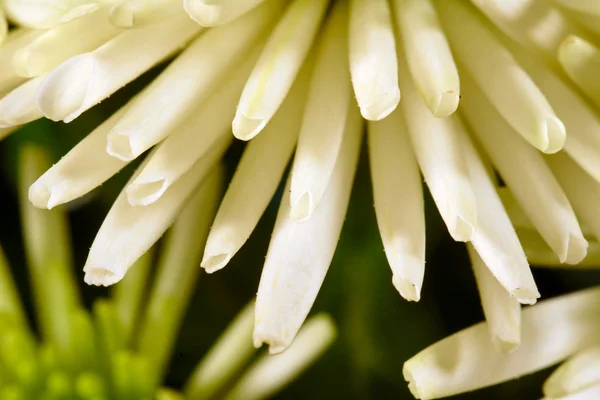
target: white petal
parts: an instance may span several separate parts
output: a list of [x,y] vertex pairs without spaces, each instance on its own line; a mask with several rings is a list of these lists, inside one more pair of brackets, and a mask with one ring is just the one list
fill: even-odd
[[397,79],[397,61],[396,48],[390,10],[387,0],[351,0],[350,5],[349,36],[349,47],[350,69],[354,91],[363,117],[368,120],[379,120],[384,118],[394,110],[400,100],[400,92]]
[[544,152],[551,153],[557,152],[563,147],[566,136],[565,128],[562,122],[555,114],[550,104],[528,75],[516,62],[508,51],[478,17],[467,6],[463,1],[450,0],[437,3],[446,31],[456,55],[460,62],[471,75],[490,101],[515,130],[534,146]]
[[105,10],[99,10],[95,12],[80,18],[58,26],[52,29],[45,31],[28,44],[21,47],[14,54],[12,58],[12,66],[17,74],[24,77],[34,77],[47,73],[64,61],[73,56],[93,50],[118,34],[120,31],[111,25],[107,19],[107,14]]
[[[84,279],[88,284],[109,286],[121,280],[131,265],[154,244],[172,223],[196,187],[206,178],[212,167],[216,164],[222,153],[217,151],[207,153],[206,157],[202,159],[159,200],[151,205],[144,207],[133,207],[127,201],[126,190],[122,191],[110,210],[94,240],[84,268],[85,275]],[[143,162],[132,179],[144,168]]]
[[44,75],[30,80],[22,84],[0,99],[0,127],[7,127],[19,125],[30,122],[43,117],[42,113],[37,106],[35,99],[36,93],[44,78]]
[[[244,17],[228,25],[210,30],[197,39],[167,67],[165,71],[146,88],[123,118],[110,132],[107,150],[110,154],[121,159],[130,160],[140,155],[146,150],[166,137],[182,121],[200,107],[210,94],[219,88],[227,76],[235,71],[236,67],[252,60],[254,56],[252,49],[259,46],[262,33],[267,30],[279,13],[277,9],[271,9],[263,6],[258,8]],[[235,103],[230,108],[234,110]]]
[[309,312],[321,286],[332,259],[340,234],[349,200],[354,175],[359,153],[362,133],[362,125],[358,110],[351,106],[341,151],[334,172],[321,203],[310,219],[302,222],[295,221],[289,216],[290,206],[289,196],[284,194],[273,233],[262,274],[257,296],[254,336],[254,343],[257,347],[264,342],[269,344],[271,353],[283,352],[292,342]]
[[584,93],[598,106],[600,106],[600,77],[598,77],[597,72],[600,67],[600,50],[591,43],[580,37],[573,35],[567,37],[561,44],[558,50],[558,59],[561,65],[567,74]]
[[23,77],[19,76],[12,67],[11,62],[15,53],[21,48],[32,42],[44,32],[40,30],[30,30],[28,29],[18,28],[10,31],[5,41],[0,48],[0,97],[26,81]]
[[50,1],[46,0],[4,0],[3,4],[9,18],[14,22],[23,26],[39,29],[48,29],[60,24],[85,15],[96,10],[100,7],[100,0],[54,0]]
[[462,155],[458,131],[462,129],[455,118],[436,118],[425,105],[415,88],[405,64],[400,61],[399,68],[399,79],[403,92],[403,99],[401,103],[414,151],[422,173],[440,213],[446,225],[451,236],[457,241],[467,241],[471,239],[477,222],[477,210],[468,170]]
[[182,11],[180,2],[171,0],[124,0],[111,7],[109,16],[110,22],[116,27],[128,29],[127,28],[139,27],[163,21],[178,14]]
[[462,142],[462,151],[468,166],[471,180],[477,203],[478,217],[477,227],[473,235],[472,244],[486,265],[494,276],[512,297],[516,298],[520,303],[533,304],[540,296],[523,250],[512,225],[497,193],[494,185],[469,138],[463,133],[460,138]]
[[396,19],[404,49],[404,55],[415,83],[428,107],[435,116],[442,117],[452,114],[458,107],[460,95],[460,85],[458,73],[453,57],[433,4],[432,0],[394,0]]
[[83,54],[70,58],[50,73],[40,88],[37,99],[38,105],[46,117],[55,121],[63,120],[69,122],[76,118],[83,112],[97,104],[177,50],[201,29],[184,15],[144,28],[126,31],[92,52]]
[[306,96],[309,68],[304,68],[281,107],[263,133],[249,142],[238,165],[237,170],[222,201],[208,238],[202,266],[209,273],[215,272],[225,266],[247,240],[273,196],[291,157],[298,136]]
[[419,301],[425,269],[425,220],[422,187],[418,166],[412,150],[402,115],[400,111],[394,111],[389,117],[377,122],[368,122],[369,156],[375,208],[379,230],[383,241],[385,252],[393,273],[393,284],[402,296],[409,301]]
[[238,138],[244,140],[249,140],[258,134],[270,120],[284,99],[307,56],[327,7],[328,0],[296,0],[291,3],[273,31],[270,35],[266,45],[242,93],[232,125],[234,135]]
[[[160,144],[156,148],[147,164],[138,176],[126,188],[128,201],[132,205],[139,205],[146,206],[153,203],[162,197],[174,183],[189,170],[193,167],[195,163],[209,151],[214,151],[213,145],[218,142],[228,145],[231,139],[230,124],[236,102],[256,57],[248,60],[230,77],[223,87],[216,91],[193,113],[173,130],[169,136]],[[144,140],[144,136],[135,136],[130,139],[131,147],[136,148],[134,141]]]
[[433,399],[474,390],[507,381],[543,369],[597,342],[597,334],[600,327],[600,286],[541,302],[536,306],[525,309],[522,313],[521,345],[514,353],[506,354],[495,351],[488,334],[487,324],[481,323],[457,333],[425,349],[405,363],[403,372],[413,394],[420,399]]
[[[199,24],[203,26],[215,26],[225,24],[243,15],[266,0],[183,0],[183,6],[188,15]],[[275,1],[271,0],[268,5],[272,7]]]
[[496,350],[506,353],[510,353],[516,350],[520,344],[521,340],[521,307],[518,301],[511,297],[491,273],[471,244],[467,244],[467,249],[475,277],[480,297],[483,310],[488,327],[491,340]]
[[527,0],[471,0],[475,5],[497,26],[508,36],[520,43],[544,52],[554,59],[559,42],[569,34],[583,32],[580,28],[564,15],[560,11],[551,1]]
[[337,2],[329,18],[318,47],[316,63],[314,67],[300,133],[291,176],[291,217],[298,221],[310,218],[318,206],[327,188],[341,150],[341,144],[350,109],[353,105],[347,60],[347,8],[344,2]]
[[521,138],[496,111],[473,81],[463,74],[463,110],[478,139],[522,209],[562,262],[575,264],[585,257],[587,246],[574,212],[565,194],[540,153]]
[[600,385],[600,346],[596,346],[584,350],[576,354],[558,367],[544,383],[543,390],[545,396],[554,398],[564,396],[578,392],[591,386]]
[[29,199],[36,207],[51,209],[56,206],[73,200],[86,194],[107,180],[128,163],[110,156],[105,152],[107,131],[124,115],[127,105],[115,113],[82,140],[59,161],[47,171],[29,188]]

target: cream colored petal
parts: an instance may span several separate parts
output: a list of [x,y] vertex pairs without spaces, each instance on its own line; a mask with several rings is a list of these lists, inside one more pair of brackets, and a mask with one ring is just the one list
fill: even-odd
[[548,246],[538,232],[534,230],[525,228],[516,228],[517,234],[530,264],[536,267],[547,268],[572,269],[596,269],[600,268],[600,245],[593,237],[588,237],[588,251],[586,257],[576,265],[570,266],[560,262],[557,256]]
[[368,129],[369,156],[375,208],[379,230],[383,241],[385,252],[393,273],[392,282],[401,295],[409,301],[419,301],[425,269],[425,219],[421,179],[417,163],[411,147],[403,117],[400,111],[394,111],[389,117],[377,122],[369,122]]
[[[237,100],[252,66],[253,59],[249,59],[228,80],[223,87],[216,91],[193,113],[173,130],[169,136],[157,147],[148,163],[140,173],[126,188],[128,201],[131,205],[146,206],[155,202],[162,197],[175,182],[194,166],[196,162],[208,152],[215,150],[213,145],[218,142],[222,142],[225,147],[231,142],[230,122]],[[133,149],[134,140],[143,141],[143,136],[136,136],[131,139]],[[139,147],[146,149],[149,145]]]
[[527,0],[471,0],[490,20],[508,36],[517,41],[532,48],[545,52],[549,57],[554,58],[559,43],[569,34],[582,32],[581,28],[564,15],[551,1]]
[[0,46],[4,42],[8,34],[8,22],[7,22],[5,13],[2,7],[0,5]]
[[591,43],[580,37],[572,35],[563,40],[558,50],[558,59],[561,65],[567,74],[575,83],[596,105],[600,107],[600,78],[597,73],[600,66],[600,50]]
[[210,27],[225,24],[238,18],[266,0],[183,0],[183,6],[188,15],[200,25]]
[[120,31],[108,23],[106,10],[99,10],[83,17],[58,26],[52,29],[45,31],[26,45],[19,48],[12,57],[12,67],[18,75],[25,77],[35,77],[49,72],[61,63],[71,57],[94,49],[116,36]]
[[116,27],[125,29],[144,26],[163,21],[176,15],[183,12],[180,1],[176,0],[125,0],[119,2],[111,7],[109,17],[110,23]]
[[26,79],[18,75],[13,68],[11,64],[11,61],[15,53],[21,48],[32,42],[44,32],[40,30],[32,30],[21,28],[17,28],[10,31],[5,41],[0,48],[0,97],[26,81]]
[[491,273],[472,245],[467,243],[467,249],[475,277],[483,310],[488,327],[491,340],[496,350],[505,353],[510,353],[516,350],[520,344],[521,340],[521,307],[518,301],[511,297]]
[[570,358],[556,369],[544,383],[543,388],[544,395],[548,397],[555,398],[579,392],[592,386],[600,385],[600,346],[596,346],[581,351]]
[[565,143],[566,133],[564,124],[556,115],[547,99],[523,69],[519,66],[510,53],[491,32],[480,18],[470,10],[462,0],[449,0],[437,3],[444,23],[445,31],[449,38],[456,56],[492,103],[515,130],[534,146],[544,152],[551,153],[559,151]]
[[327,22],[318,48],[300,133],[291,176],[291,218],[300,221],[310,218],[317,208],[327,188],[341,150],[341,144],[348,118],[349,110],[355,106],[352,99],[347,60],[347,8],[344,2],[338,2]]
[[576,164],[573,159],[563,153],[560,153],[546,158],[546,159],[555,176],[565,191],[574,209],[581,221],[587,225],[598,241],[600,241],[600,213],[598,213],[598,208],[597,199],[600,198],[600,184],[596,181]]
[[571,394],[560,397],[545,398],[541,400],[595,400],[600,398],[600,384],[596,384],[598,385],[591,386],[581,391]]
[[425,105],[415,87],[404,63],[399,62],[399,81],[403,91],[403,99],[400,105],[404,113],[413,148],[422,173],[438,209],[447,227],[450,234],[456,241],[469,241],[477,224],[478,213],[467,167],[464,160],[458,135],[458,131],[462,129],[455,118],[436,118]]
[[125,113],[126,106],[115,113],[89,134],[72,149],[58,162],[42,175],[29,189],[29,199],[35,207],[51,209],[56,206],[78,198],[84,195],[100,185],[124,167],[128,163],[110,156],[105,152],[106,142],[106,134],[110,129]]
[[299,71],[307,56],[313,41],[317,33],[327,6],[327,0],[295,0],[288,7],[271,34],[259,59],[242,93],[232,125],[234,135],[240,140],[249,140],[256,136],[266,125],[278,109],[292,85]]
[[[159,200],[151,205],[144,207],[133,207],[127,201],[125,189],[120,193],[104,221],[91,247],[84,269],[85,274],[84,279],[87,284],[108,286],[118,282],[122,279],[131,265],[154,244],[172,223],[194,190],[206,177],[222,154],[214,150],[202,159]],[[134,174],[133,179],[144,167],[144,162]]]
[[[242,18],[225,26],[209,30],[197,39],[168,66],[166,70],[145,89],[122,120],[109,133],[107,152],[114,156],[126,160],[130,160],[138,156],[150,147],[163,139],[182,121],[200,107],[210,94],[222,85],[228,74],[233,74],[239,65],[256,60],[255,52],[250,51],[259,47],[263,33],[269,28],[279,14],[280,8],[269,8],[265,4]],[[226,109],[235,110],[235,103]]]
[[328,347],[332,345],[337,335],[335,324],[329,315],[322,314],[309,319],[305,325],[300,331],[295,341],[284,353],[276,355],[264,355],[253,363],[231,390],[224,398],[228,400],[255,400],[271,398],[276,393],[291,382],[322,355]]
[[583,236],[576,217],[567,197],[540,153],[521,138],[496,111],[473,81],[463,73],[463,111],[479,141],[524,212],[562,262],[576,264],[586,256],[587,243]]
[[546,96],[569,132],[563,149],[568,153],[590,174],[600,181],[600,134],[600,119],[594,109],[567,84],[549,67],[538,58],[523,49],[515,47],[510,48],[519,62],[527,71]]
[[[289,347],[309,312],[321,286],[334,254],[344,220],[358,158],[362,133],[362,127],[359,111],[353,107],[346,128],[340,156],[326,192],[319,207],[315,211],[310,219],[300,222],[295,221],[289,216],[290,204],[289,196],[284,194],[269,247],[258,290],[255,316],[254,343],[256,347],[268,342],[270,353],[280,353]],[[289,179],[286,189],[290,188]]]
[[32,79],[22,84],[0,99],[0,128],[2,128],[19,125],[30,122],[43,117],[42,113],[37,106],[35,99],[36,92],[45,76],[36,78]]
[[496,352],[489,337],[487,324],[481,323],[459,332],[427,348],[406,362],[403,371],[412,392],[418,399],[433,399],[470,391],[500,383],[540,370],[558,362],[597,342],[597,335],[600,328],[600,286],[541,302],[536,306],[525,309],[522,314],[521,347],[511,354]]
[[583,13],[595,16],[600,16],[600,3],[595,0],[552,0],[557,4],[565,8]]
[[9,18],[18,25],[39,29],[47,29],[52,28],[58,25],[83,16],[97,10],[100,6],[101,0],[4,0],[3,3],[5,10]]
[[384,118],[394,110],[400,100],[400,92],[397,79],[397,61],[396,48],[390,10],[387,0],[350,0],[349,36],[349,47],[350,69],[354,92],[363,117],[368,120],[379,120]]
[[81,113],[94,106],[143,73],[179,49],[182,45],[196,34],[201,29],[184,15],[144,28],[126,31],[92,52],[78,55],[67,60],[50,73],[40,88],[37,99],[38,105],[46,117],[55,121],[61,120],[69,122],[78,117]]
[[215,272],[225,266],[247,240],[276,191],[293,152],[300,128],[310,69],[305,67],[280,108],[262,134],[249,142],[238,165],[237,170],[222,201],[208,238],[203,260],[201,266],[209,273]]
[[476,150],[464,132],[460,138],[462,142],[462,151],[468,166],[471,180],[477,203],[478,217],[477,227],[472,238],[472,243],[477,252],[493,275],[507,291],[513,297],[523,304],[533,304],[540,296],[535,283],[522,247],[499,197],[493,182],[489,176]]
[[433,114],[438,117],[444,117],[453,113],[458,107],[460,95],[460,85],[458,72],[448,43],[438,17],[434,4],[431,0],[394,0],[396,20],[410,72],[426,104]]

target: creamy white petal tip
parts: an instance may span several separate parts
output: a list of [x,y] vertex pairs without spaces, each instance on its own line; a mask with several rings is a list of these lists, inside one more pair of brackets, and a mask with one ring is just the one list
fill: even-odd
[[207,273],[212,273],[223,268],[231,259],[231,255],[228,253],[219,254],[213,255],[208,258],[202,262],[201,267],[205,269]]
[[314,210],[311,192],[307,191],[302,193],[297,200],[293,202],[290,212],[290,217],[294,220],[299,222],[308,219],[312,214]]
[[262,131],[266,125],[267,121],[261,117],[255,118],[248,117],[241,113],[235,115],[232,125],[232,130],[235,137],[241,140],[247,141],[255,137],[258,133]]
[[397,275],[393,275],[392,280],[393,285],[403,298],[409,301],[413,301],[418,302],[420,299],[420,288],[410,279],[406,279]]
[[123,278],[124,274],[118,274],[114,271],[110,270],[109,268],[92,266],[85,266],[84,269],[85,274],[84,279],[85,283],[90,285],[101,286],[109,286],[114,284],[118,282]]

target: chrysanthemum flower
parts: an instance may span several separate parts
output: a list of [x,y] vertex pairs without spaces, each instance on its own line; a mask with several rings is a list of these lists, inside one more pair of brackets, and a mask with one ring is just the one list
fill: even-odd
[[52,208],[88,193],[133,160],[152,149],[115,202],[93,244],[84,270],[88,284],[114,285],[166,230],[193,192],[207,177],[234,138],[249,142],[212,225],[201,265],[210,273],[223,268],[247,240],[278,187],[293,153],[293,159],[257,295],[254,344],[269,343],[271,352],[280,352],[289,346],[307,316],[326,275],[342,227],[360,149],[365,119],[377,219],[396,289],[408,300],[419,301],[424,272],[425,236],[421,173],[452,238],[469,244],[483,305],[497,347],[508,352],[520,344],[520,304],[533,304],[540,297],[522,244],[510,219],[522,215],[528,240],[537,243],[536,254],[554,263],[578,264],[585,258],[589,244],[580,227],[580,221],[598,238],[600,225],[592,199],[600,180],[600,116],[591,101],[598,96],[594,68],[599,60],[594,42],[598,34],[596,9],[585,1],[392,0],[183,0],[60,0],[50,6],[43,0],[4,0],[6,15],[21,28],[10,31],[0,51],[0,92],[7,93],[0,103],[0,122],[9,128],[43,116],[68,123],[162,61],[173,58],[164,71],[125,106],[91,133],[30,187],[30,200],[39,208]]
[[206,237],[216,207],[215,196],[220,190],[220,172],[213,173],[193,196],[167,235],[155,272],[152,267],[151,251],[138,260],[133,271],[108,297],[96,300],[90,313],[83,305],[74,278],[66,217],[61,210],[46,211],[35,209],[27,200],[28,185],[49,165],[43,151],[34,147],[26,147],[23,152],[20,164],[21,213],[29,275],[35,308],[36,328],[30,326],[7,263],[0,249],[0,394],[0,399],[141,400],[194,400],[214,398],[241,399],[261,399],[271,397],[313,362],[330,346],[336,335],[335,326],[327,315],[312,317],[299,333],[294,345],[284,354],[275,356],[264,354],[258,357],[252,342],[254,305],[250,304],[238,315],[190,376],[181,393],[160,386],[164,379],[178,333],[198,276],[198,268],[202,247],[189,245],[195,240]]

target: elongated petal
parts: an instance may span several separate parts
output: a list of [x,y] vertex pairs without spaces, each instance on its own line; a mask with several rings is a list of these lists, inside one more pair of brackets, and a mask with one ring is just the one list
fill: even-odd
[[55,121],[62,120],[69,123],[83,112],[97,104],[177,50],[201,29],[185,16],[175,18],[144,28],[126,31],[92,52],[72,57],[51,72],[41,86],[37,96],[38,105],[46,117]]
[[125,113],[126,106],[115,113],[82,140],[61,159],[33,183],[29,190],[29,199],[35,207],[51,209],[56,206],[81,197],[103,183],[125,166],[128,163],[112,157],[105,152],[107,133]]
[[202,266],[209,274],[224,267],[247,240],[276,191],[282,176],[293,152],[299,132],[306,92],[308,77],[310,69],[305,67],[282,105],[262,134],[251,141],[247,146],[219,209],[208,238]]
[[596,346],[581,351],[569,359],[556,369],[544,383],[543,390],[545,396],[555,398],[579,392],[592,386],[600,385],[600,347]]
[[562,7],[583,13],[595,16],[600,16],[600,4],[594,0],[553,0],[554,2]]
[[120,32],[108,22],[105,9],[98,11],[43,32],[31,42],[17,50],[12,57],[12,67],[18,75],[25,77],[35,77],[49,72],[54,68],[72,56],[93,50],[114,37]]
[[528,0],[471,0],[491,21],[507,35],[516,41],[544,52],[554,59],[559,43],[569,34],[582,32],[582,30],[568,18],[550,1]]
[[542,400],[597,400],[600,396],[600,383],[586,388],[580,391],[574,393],[559,397],[545,398]]
[[32,42],[44,32],[40,30],[31,30],[22,28],[18,28],[11,31],[8,35],[5,41],[0,48],[0,97],[26,81],[26,79],[18,75],[13,68],[11,62],[15,53],[21,48]]
[[311,217],[322,198],[329,183],[338,158],[350,108],[355,106],[351,104],[351,91],[346,60],[347,48],[346,38],[347,32],[347,9],[343,2],[337,4],[328,21],[319,46],[316,63],[314,68],[294,161],[294,167],[291,174],[291,215],[293,219],[300,221]]
[[4,42],[7,36],[8,32],[8,22],[7,22],[5,13],[2,7],[0,7],[0,46]]
[[496,352],[487,332],[487,324],[481,323],[459,332],[427,348],[406,362],[403,371],[412,392],[418,399],[433,399],[478,389],[499,383],[543,369],[597,342],[597,333],[600,326],[600,288],[596,287],[575,293],[544,301],[534,307],[528,308],[522,312],[521,345],[518,350],[510,354]]
[[472,12],[462,0],[449,0],[437,3],[445,29],[457,57],[492,103],[515,130],[534,146],[544,152],[549,153],[557,152],[563,147],[566,137],[565,125],[555,114],[551,106],[542,93],[527,74],[516,62],[510,53],[488,29],[480,18]]
[[145,0],[123,0],[111,7],[109,18],[111,24],[119,28],[128,28],[139,27],[163,21],[182,12],[180,1],[166,0],[155,0],[151,1]]
[[463,111],[471,125],[476,136],[525,213],[562,262],[575,264],[585,257],[587,246],[574,212],[564,192],[540,153],[521,138],[496,111],[473,81],[463,75]]
[[[289,6],[272,33],[242,93],[232,125],[234,135],[238,138],[244,140],[249,140],[258,134],[267,124],[283,101],[307,56],[327,7],[328,0],[295,0]],[[343,23],[341,29],[346,28]]]
[[419,302],[425,269],[425,219],[421,180],[417,163],[412,150],[402,115],[400,111],[396,111],[384,120],[368,123],[369,156],[377,221],[388,261],[392,269],[394,286],[405,299]]
[[350,5],[349,36],[349,51],[351,76],[355,94],[363,117],[368,120],[379,120],[384,118],[394,110],[400,100],[400,92],[397,79],[397,61],[396,48],[390,10],[387,0],[351,0]]
[[402,61],[399,65],[399,79],[403,92],[403,100],[401,104],[413,148],[422,173],[440,213],[446,225],[451,236],[457,241],[467,241],[471,239],[477,222],[477,210],[468,170],[462,155],[458,132],[462,128],[454,118],[436,118],[426,107],[412,82],[405,64]]
[[511,297],[491,273],[471,244],[467,244],[467,249],[475,277],[480,297],[483,310],[488,327],[491,340],[497,350],[506,353],[510,353],[516,350],[520,344],[521,340],[521,307],[518,301]]
[[411,75],[427,106],[436,117],[444,117],[453,113],[458,107],[460,95],[460,85],[458,73],[450,48],[439,20],[433,2],[429,0],[394,0],[396,19],[403,45],[405,55]]
[[213,399],[219,391],[239,373],[256,351],[252,343],[252,330],[254,322],[254,304],[252,303],[244,308],[229,325],[197,366],[185,385],[185,393],[187,398],[198,400]]
[[328,315],[321,314],[309,319],[306,324],[300,331],[293,345],[283,354],[274,355],[264,355],[253,364],[249,368],[227,395],[224,399],[231,400],[241,399],[248,400],[256,400],[270,398],[278,391],[304,371],[308,366],[316,361],[335,340],[337,333],[334,323]]
[[32,28],[41,29],[48,29],[60,24],[85,15],[97,10],[100,6],[100,0],[55,0],[51,1],[45,0],[4,0],[3,4],[7,14],[11,20],[20,25]]
[[507,291],[513,297],[523,304],[533,304],[540,296],[535,283],[524,252],[509,218],[502,204],[494,185],[469,138],[463,133],[460,138],[462,142],[462,151],[468,166],[473,189],[475,194],[479,216],[476,230],[473,235],[472,242],[475,249],[493,275]]
[[[202,106],[207,97],[221,85],[224,78],[235,72],[236,66],[256,60],[254,49],[258,47],[262,33],[267,30],[279,12],[280,7],[270,8],[265,6],[258,8],[244,17],[228,25],[210,30],[197,39],[154,81],[146,88],[123,118],[109,133],[107,152],[114,156],[126,160],[130,160],[140,155],[146,150],[163,139],[187,117]],[[234,110],[233,106],[226,106]]]
[[600,68],[600,50],[591,43],[580,37],[572,35],[564,39],[558,50],[558,60],[565,71],[577,86],[598,106],[600,106],[600,79],[597,75],[598,68]]
[[30,122],[43,117],[42,113],[37,106],[35,99],[36,93],[44,78],[44,76],[32,79],[24,83],[0,99],[0,127],[4,128],[19,125]]
[[523,49],[511,45],[511,50],[519,62],[527,71],[548,99],[569,132],[563,149],[572,156],[574,160],[600,182],[600,137],[598,133],[600,129],[600,119],[594,109],[575,90],[562,80],[560,76],[541,60]]
[[[172,223],[196,187],[205,179],[212,167],[216,164],[223,152],[214,151],[209,153],[202,159],[159,200],[151,205],[144,207],[133,207],[128,203],[125,189],[120,193],[104,221],[93,243],[84,268],[85,275],[84,279],[88,284],[109,286],[121,280],[131,265],[154,244]],[[144,168],[143,162],[134,175],[132,179]]]
[[600,198],[600,184],[596,181],[576,164],[573,159],[564,154],[560,153],[547,158],[547,161],[557,179],[565,191],[578,216],[590,229],[598,241],[600,241],[600,213],[597,212],[597,199]]
[[353,107],[349,114],[341,150],[334,172],[320,205],[308,220],[301,222],[294,221],[290,216],[290,201],[287,195],[283,196],[262,274],[257,296],[254,336],[254,343],[256,347],[265,342],[269,344],[271,353],[283,352],[292,342],[310,310],[324,279],[332,259],[341,230],[348,203],[359,152],[362,133],[362,127],[359,112]]
[[183,6],[188,15],[200,25],[210,27],[225,24],[241,16],[260,4],[266,0],[220,0],[216,1],[212,0],[183,0]]

